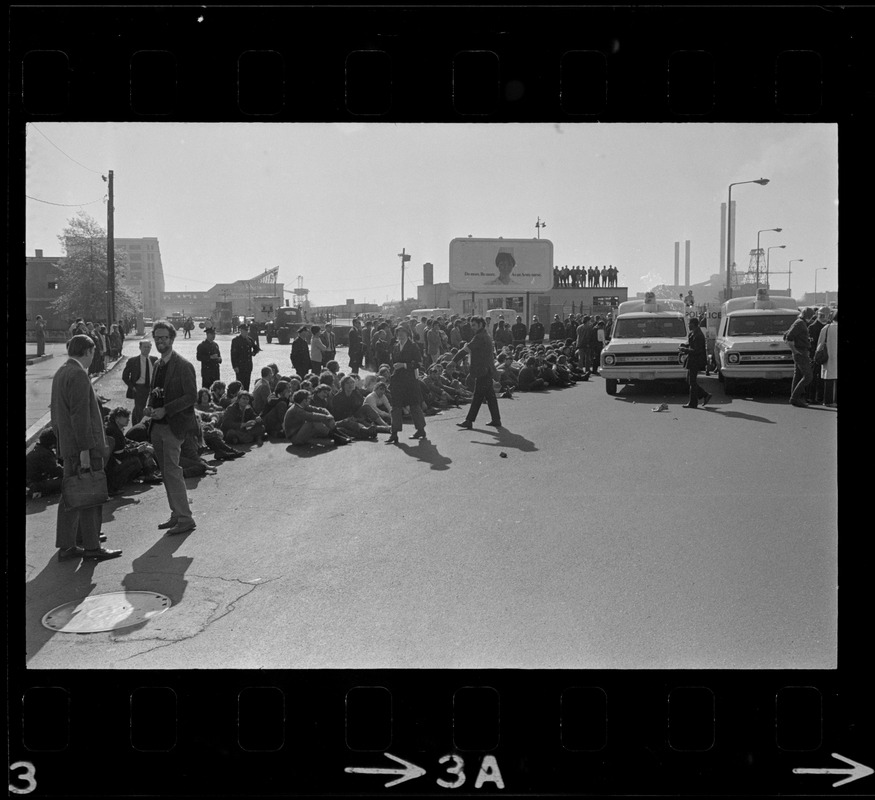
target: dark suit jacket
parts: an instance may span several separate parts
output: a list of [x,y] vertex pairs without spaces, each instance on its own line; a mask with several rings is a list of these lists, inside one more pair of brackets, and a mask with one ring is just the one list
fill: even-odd
[[299,374],[307,374],[310,370],[311,364],[309,347],[308,343],[299,336],[296,336],[292,343],[290,358],[293,366]]
[[[197,435],[198,425],[194,409],[197,399],[198,390],[195,369],[193,364],[173,350],[167,363],[164,381],[164,402],[165,416],[172,431],[177,438],[184,438],[190,432]],[[154,388],[156,374],[154,371],[150,388]],[[146,408],[152,405],[151,394]]]
[[51,399],[51,423],[57,438],[59,455],[67,462],[78,462],[80,451],[87,450],[91,451],[92,459],[103,459],[106,445],[103,420],[95,392],[87,373],[76,360],[70,359],[60,367],[53,377]]
[[[469,374],[475,378],[492,374],[494,367],[494,344],[484,329],[480,329],[473,337],[468,345],[470,358],[470,367]],[[464,356],[464,350],[460,350],[452,360],[458,363]]]
[[[141,356],[139,353],[135,356],[128,358],[123,371],[122,379],[128,388],[126,395],[127,399],[135,399],[136,383],[140,376],[140,360]],[[145,388],[149,388],[151,381],[151,377],[154,372],[154,366],[157,361],[157,356],[148,356],[152,366],[150,370],[149,382],[148,380]]]

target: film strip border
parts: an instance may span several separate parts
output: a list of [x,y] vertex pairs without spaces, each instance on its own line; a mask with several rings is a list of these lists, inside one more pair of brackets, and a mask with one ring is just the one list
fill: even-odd
[[[807,675],[770,673],[749,684],[730,674],[691,673],[626,680],[621,673],[450,673],[412,678],[401,673],[219,673],[207,681],[197,673],[164,675],[159,673],[70,676],[68,683],[40,681],[38,673],[11,706],[11,763],[29,764],[41,795],[221,794],[288,794],[379,793],[404,784],[397,792],[440,793],[448,789],[506,791],[512,794],[556,793],[647,794],[654,792],[752,794],[766,790],[795,794],[826,791],[838,781],[866,777],[871,761],[872,691],[850,693],[833,674]],[[11,786],[26,789],[25,766],[11,776]]]
[[145,6],[108,12],[100,8],[13,7],[10,15],[12,87],[12,110],[32,119],[179,121],[302,121],[335,120],[390,121],[520,121],[524,120],[605,121],[827,121],[870,105],[867,83],[872,60],[866,37],[857,34],[872,17],[862,8],[759,9],[726,8],[553,8],[536,13],[532,8],[422,9],[233,8],[225,7],[150,8]]

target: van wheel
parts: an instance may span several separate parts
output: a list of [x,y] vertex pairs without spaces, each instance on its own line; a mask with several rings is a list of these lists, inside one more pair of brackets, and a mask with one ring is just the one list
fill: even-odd
[[617,394],[618,379],[605,379],[605,387],[607,394],[613,396]]
[[718,380],[722,385],[725,381],[725,377],[721,370],[720,372],[718,369]]
[[724,377],[723,381],[724,387],[724,391],[726,395],[732,395],[736,393],[737,389],[737,380]]

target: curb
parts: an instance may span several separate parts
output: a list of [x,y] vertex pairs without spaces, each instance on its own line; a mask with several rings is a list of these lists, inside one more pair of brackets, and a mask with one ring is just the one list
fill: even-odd
[[[36,423],[26,430],[26,453],[36,441],[40,432],[51,422],[51,413],[47,411]],[[91,376],[91,381],[92,385],[111,371],[111,370],[124,359],[120,358],[108,364],[105,372],[100,375]],[[41,361],[47,358],[52,358],[52,354],[40,358]]]
[[31,366],[37,363],[54,358],[53,354],[45,354],[41,356],[36,355],[30,356],[26,356],[26,365]]

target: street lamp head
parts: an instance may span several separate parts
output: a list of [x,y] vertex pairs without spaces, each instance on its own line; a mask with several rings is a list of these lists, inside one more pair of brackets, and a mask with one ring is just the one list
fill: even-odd
[[781,232],[782,230],[782,228],[771,229],[776,232]]
[[752,182],[761,185],[766,185],[770,182],[769,179],[761,178]]

